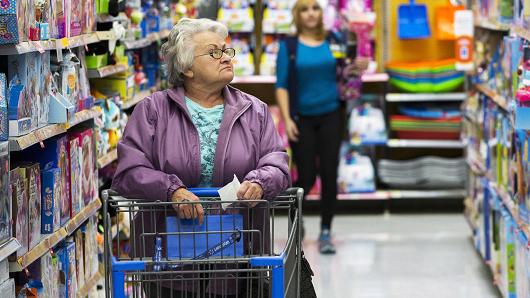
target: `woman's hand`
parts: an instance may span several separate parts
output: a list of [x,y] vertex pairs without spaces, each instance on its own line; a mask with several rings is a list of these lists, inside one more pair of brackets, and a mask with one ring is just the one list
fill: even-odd
[[198,197],[186,189],[184,188],[179,188],[173,193],[172,198],[172,202],[179,203],[183,203],[185,204],[174,204],[173,207],[176,211],[180,219],[198,219],[201,226],[203,222],[204,211],[202,205],[198,204],[184,203],[184,202],[201,201]]
[[296,142],[298,141],[298,138],[299,132],[296,124],[292,118],[290,118],[285,121],[286,132],[289,140]]
[[[244,181],[240,186],[239,191],[238,189],[237,195],[238,199],[243,200],[261,200],[263,196],[263,190],[260,184],[254,182]],[[254,207],[259,203],[257,202],[251,202],[248,204],[252,207]]]
[[369,65],[370,59],[365,57],[357,57],[355,60],[355,65],[359,70],[363,71],[367,69]]

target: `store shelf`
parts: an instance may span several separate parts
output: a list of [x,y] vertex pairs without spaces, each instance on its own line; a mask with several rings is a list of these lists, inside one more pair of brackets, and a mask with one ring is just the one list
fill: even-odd
[[146,47],[150,45],[155,42],[160,41],[168,37],[170,32],[169,30],[162,30],[162,31],[155,33],[151,33],[146,36],[146,37],[138,40],[130,41],[125,41],[123,42],[126,49],[129,50],[138,49]]
[[505,191],[499,187],[494,182],[490,180],[489,182],[490,188],[494,190],[501,199],[502,203],[509,212],[509,213],[521,232],[523,232],[527,239],[530,239],[530,226],[524,223],[524,221],[519,217],[515,203],[510,194]]
[[117,149],[113,149],[108,153],[99,158],[98,157],[97,164],[98,168],[100,169],[105,167],[114,161],[117,160]]
[[[427,199],[450,198],[457,198],[459,199],[465,197],[465,190],[456,189],[458,190],[384,190],[378,191],[371,193],[363,193],[341,194],[337,195],[338,200],[379,200],[402,199]],[[311,194],[306,196],[308,200],[319,200],[321,195],[315,195]]]
[[1,245],[0,246],[0,262],[6,259],[12,254],[16,252],[21,246],[17,239],[15,238],[11,238],[11,239]]
[[390,93],[386,95],[386,101],[391,102],[421,102],[444,101],[464,101],[467,97],[467,93],[420,93],[416,94],[408,93]]
[[49,50],[72,48],[82,46],[100,41],[97,31],[93,33],[67,38],[63,38],[58,40],[36,41],[32,41],[22,42],[18,44],[14,45],[6,45],[0,46],[0,55],[14,55],[27,53],[34,52],[41,52]]
[[92,290],[98,283],[102,278],[103,277],[101,273],[97,271],[97,273],[88,279],[83,286],[79,289],[78,290],[76,296],[79,298],[83,298],[88,296],[90,290]]
[[459,140],[419,140],[397,139],[390,139],[387,144],[388,147],[397,148],[426,148],[455,149],[459,149],[463,148],[464,144]]
[[507,111],[508,110],[507,101],[504,97],[498,94],[494,91],[485,85],[483,84],[476,84],[475,86],[478,91],[486,95],[501,108]]
[[123,103],[122,107],[124,110],[129,109],[134,106],[147,97],[152,94],[151,90],[143,90],[145,91],[141,91],[135,95],[132,99],[128,100]]
[[48,125],[44,127],[37,129],[23,136],[17,137],[11,137],[9,140],[9,147],[10,151],[18,151],[23,150],[31,146],[39,143],[45,140],[66,132],[69,128],[88,120],[92,119],[100,115],[99,111],[94,109],[86,110],[76,113],[74,119],[70,123],[60,124],[56,124]]
[[510,25],[508,24],[504,24],[496,22],[494,22],[484,19],[480,20],[480,19],[475,21],[475,27],[496,31],[510,31]]
[[47,252],[61,241],[74,232],[79,226],[100,209],[101,205],[99,198],[96,198],[79,213],[70,220],[66,225],[55,232],[41,239],[40,243],[33,248],[24,255],[18,258],[16,262],[10,262],[10,272],[17,272],[21,271],[28,266],[41,257]]
[[[258,75],[252,75],[250,76],[235,76],[231,83],[234,84],[276,84],[276,76]],[[377,73],[373,74],[364,74],[362,77],[362,81],[366,83],[375,82],[387,82],[389,78],[388,74],[384,73]]]
[[511,31],[512,31],[513,34],[518,36],[524,39],[529,40],[530,40],[530,30],[525,28],[521,26],[514,26]]
[[88,77],[91,78],[102,78],[106,77],[123,72],[127,71],[127,66],[123,64],[118,64],[116,65],[110,65],[106,66],[96,69],[88,69]]

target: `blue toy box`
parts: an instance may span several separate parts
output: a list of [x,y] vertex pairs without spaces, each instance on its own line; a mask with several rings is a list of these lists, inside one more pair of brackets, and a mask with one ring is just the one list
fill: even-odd
[[17,0],[2,0],[0,6],[0,44],[17,44],[19,41],[17,11]]
[[61,177],[61,171],[57,168],[51,168],[53,169],[46,170],[42,172],[42,219],[41,234],[51,234],[60,228],[60,222],[61,218],[60,215]]

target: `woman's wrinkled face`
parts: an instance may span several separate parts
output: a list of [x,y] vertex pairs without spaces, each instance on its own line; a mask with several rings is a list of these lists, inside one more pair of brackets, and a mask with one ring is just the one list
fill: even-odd
[[317,28],[319,25],[320,20],[322,17],[322,11],[320,5],[315,1],[316,2],[306,4],[301,7],[300,12],[300,18],[302,25],[305,29],[309,29],[309,30]]
[[220,59],[213,58],[210,54],[215,50],[219,49],[223,50],[227,48],[226,42],[217,33],[206,31],[194,35],[193,40],[195,44],[194,56],[194,61],[190,71],[184,74],[189,78],[193,78],[194,81],[206,84],[218,84],[227,85],[232,81],[234,76],[232,59],[224,52]]

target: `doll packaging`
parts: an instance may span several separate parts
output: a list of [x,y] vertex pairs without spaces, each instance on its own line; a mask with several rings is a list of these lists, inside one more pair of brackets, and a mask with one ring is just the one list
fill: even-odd
[[60,208],[61,202],[61,171],[57,168],[52,168],[42,172],[42,210],[41,215],[42,219],[41,234],[50,234],[56,231],[60,228],[61,218]]
[[0,145],[0,245],[10,239],[12,235],[11,230],[11,199],[10,195],[9,172],[9,153],[8,142],[2,142]]
[[41,264],[41,274],[43,286],[43,297],[47,297],[50,298],[55,297],[59,297],[59,262],[57,257],[52,255],[50,251],[43,255],[40,260]]
[[16,253],[17,258],[25,254],[28,250],[29,244],[28,229],[28,184],[25,170],[21,168],[15,168],[10,173],[11,192],[12,204],[12,214],[13,234],[19,242],[21,246]]
[[41,176],[39,164],[35,163],[31,164],[25,164],[19,168],[25,170],[25,174],[28,181],[28,226],[29,246],[29,250],[36,246],[40,242],[41,236]]
[[56,252],[59,262],[60,277],[59,282],[59,297],[76,298],[77,287],[76,266],[76,254],[75,243],[69,238]]
[[9,124],[9,118],[7,100],[7,95],[6,91],[7,87],[7,79],[5,73],[0,73],[0,142],[7,141],[9,136],[9,130],[8,132]]
[[81,176],[81,168],[82,152],[79,138],[78,134],[68,135],[68,154],[70,169],[68,173],[70,184],[70,213],[71,217],[73,217],[80,212],[84,204],[82,193]]

